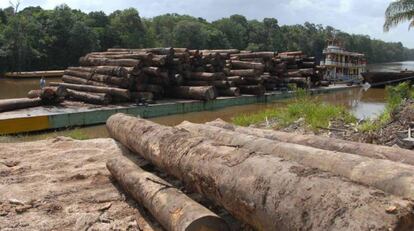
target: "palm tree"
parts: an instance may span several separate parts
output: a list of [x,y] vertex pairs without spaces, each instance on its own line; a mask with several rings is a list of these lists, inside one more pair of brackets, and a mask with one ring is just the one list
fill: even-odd
[[414,26],[414,0],[398,0],[391,3],[390,4],[387,9],[385,13],[385,15],[386,19],[383,28],[384,26],[384,31],[388,32],[391,28],[403,22],[408,21],[410,22],[409,27],[409,29]]

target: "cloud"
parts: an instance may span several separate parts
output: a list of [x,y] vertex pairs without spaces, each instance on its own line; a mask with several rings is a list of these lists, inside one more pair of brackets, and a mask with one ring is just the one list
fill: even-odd
[[[102,11],[109,13],[115,10],[133,7],[137,8],[143,17],[151,17],[162,14],[171,13],[187,14],[204,18],[210,21],[215,20],[235,14],[241,14],[245,16],[249,19],[262,19],[266,17],[272,17],[277,19],[282,24],[301,24],[307,21],[318,24],[329,25],[349,33],[366,34],[374,38],[382,39],[386,41],[401,41],[406,46],[414,48],[414,30],[408,31],[408,24],[401,25],[387,33],[383,32],[382,27],[384,20],[384,12],[391,0],[340,0],[336,1],[330,0],[220,0],[121,0],[114,1],[90,0],[21,0],[22,7],[31,6],[40,6],[47,9],[53,8],[57,5],[65,3],[71,7],[85,11]],[[0,7],[6,7],[9,5],[7,0],[0,0]]]

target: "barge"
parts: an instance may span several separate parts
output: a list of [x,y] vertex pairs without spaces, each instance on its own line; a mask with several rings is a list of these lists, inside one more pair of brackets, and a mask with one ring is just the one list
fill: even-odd
[[369,83],[371,86],[376,87],[384,86],[388,84],[393,84],[409,80],[414,79],[414,72],[412,71],[403,71],[399,72],[366,72],[362,73],[363,79],[364,77],[364,82]]

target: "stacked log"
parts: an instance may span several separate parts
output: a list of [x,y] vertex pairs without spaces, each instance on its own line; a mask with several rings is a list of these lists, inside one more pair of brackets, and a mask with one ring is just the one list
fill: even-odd
[[208,100],[214,99],[218,96],[237,96],[241,94],[262,95],[267,91],[276,90],[290,83],[295,83],[301,87],[309,87],[317,75],[314,59],[306,56],[299,52],[289,52],[278,54],[274,52],[262,52],[240,51],[236,49],[206,50],[190,50],[186,48],[153,48],[133,49],[113,48],[102,52],[92,52],[79,59],[80,67],[69,67],[62,76],[63,84],[53,83],[53,86],[62,86],[71,90],[69,94],[72,100],[78,100],[90,103],[106,104],[128,102],[139,102],[143,101],[152,102],[159,99],[166,98]]
[[[376,170],[375,162],[369,158],[346,153],[333,152],[245,135],[220,128],[206,125],[183,124],[177,128],[159,125],[146,120],[122,114],[118,114],[108,118],[107,127],[111,136],[164,171],[184,182],[188,188],[193,189],[224,208],[237,218],[258,230],[296,230],[300,229],[319,230],[412,230],[414,226],[413,204],[411,200],[401,199],[405,197],[412,199],[412,167],[390,161],[381,161]],[[118,168],[126,173],[119,175],[129,181],[131,186],[140,187],[138,183],[133,183],[127,175],[133,171],[119,165]],[[139,189],[137,193],[144,193],[152,187]],[[340,166],[343,159],[345,166]],[[348,179],[354,177],[355,182]],[[377,190],[380,186],[384,191]]]
[[278,54],[278,58],[285,63],[286,63],[286,67],[287,71],[282,75],[283,83],[288,84],[293,84],[300,88],[310,88],[319,84],[322,79],[322,73],[317,69],[317,65],[314,57],[308,57],[301,51],[297,51],[293,52],[286,52]]

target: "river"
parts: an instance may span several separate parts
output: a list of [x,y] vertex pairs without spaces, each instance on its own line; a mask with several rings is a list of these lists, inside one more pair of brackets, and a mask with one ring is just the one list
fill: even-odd
[[[384,89],[371,89],[365,90],[361,88],[357,88],[344,91],[337,92],[329,94],[314,96],[319,98],[321,101],[337,105],[341,105],[349,109],[356,117],[361,119],[374,117],[379,114],[384,110],[386,94]],[[218,110],[191,113],[154,118],[150,119],[155,122],[166,125],[176,125],[186,120],[193,122],[201,123],[220,118],[227,121],[231,121],[231,118],[239,114],[246,113],[253,113],[266,108],[277,107],[282,107],[290,102],[288,99],[283,101],[278,101],[266,104],[259,104],[230,107]],[[3,137],[1,141],[13,141],[17,140],[22,141],[36,140],[61,135],[69,135],[77,133],[81,133],[90,138],[109,137],[104,125],[80,128],[73,130],[67,130],[43,133],[27,136],[26,135],[15,137]],[[24,80],[18,80],[0,79],[0,99],[8,98],[25,97],[28,91],[39,87],[38,79]],[[414,61],[403,62],[369,65],[368,68],[371,71],[385,71],[414,70]],[[47,79],[47,81],[58,81],[58,79]]]

